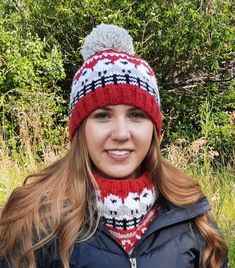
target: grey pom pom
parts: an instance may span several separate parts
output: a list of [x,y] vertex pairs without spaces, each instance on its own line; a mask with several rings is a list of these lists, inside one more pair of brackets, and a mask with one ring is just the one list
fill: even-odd
[[134,50],[132,37],[128,34],[127,30],[124,29],[114,25],[105,24],[101,24],[94,28],[93,28],[92,32],[85,38],[85,42],[81,50],[81,53],[83,57],[84,61],[88,59],[91,56],[100,51],[102,51],[108,49],[113,49],[117,51],[123,52],[127,52],[129,54],[134,55]]

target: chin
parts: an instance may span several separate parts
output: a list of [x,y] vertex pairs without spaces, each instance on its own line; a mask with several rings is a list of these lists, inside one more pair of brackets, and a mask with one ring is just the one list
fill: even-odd
[[103,173],[104,176],[108,178],[117,179],[125,179],[134,178],[138,177],[139,173],[139,172],[134,171],[136,170],[131,170],[130,172],[124,171],[123,172],[119,170],[112,170],[112,172]]

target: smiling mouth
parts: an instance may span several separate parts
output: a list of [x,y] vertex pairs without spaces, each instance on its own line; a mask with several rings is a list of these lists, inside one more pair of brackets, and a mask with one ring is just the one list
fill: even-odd
[[106,152],[110,155],[114,157],[118,157],[122,158],[120,157],[125,157],[129,155],[132,151],[130,150],[106,150]]

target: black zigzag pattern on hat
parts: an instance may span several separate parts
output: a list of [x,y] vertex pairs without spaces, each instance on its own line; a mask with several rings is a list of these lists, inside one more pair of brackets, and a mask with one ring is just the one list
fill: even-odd
[[90,92],[94,91],[99,87],[104,87],[111,84],[128,84],[137,86],[142,89],[148,92],[149,93],[157,99],[158,98],[154,88],[149,85],[148,82],[141,80],[139,77],[131,76],[127,74],[121,75],[123,74],[113,74],[109,76],[103,76],[99,78],[96,80],[92,80],[92,82],[83,86],[77,93],[75,97],[73,99],[70,104],[69,113],[70,116],[72,111],[75,104],[83,97]]

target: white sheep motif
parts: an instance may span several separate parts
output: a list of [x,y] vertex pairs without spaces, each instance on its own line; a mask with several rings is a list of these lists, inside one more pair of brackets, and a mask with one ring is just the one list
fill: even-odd
[[121,198],[115,195],[111,194],[107,196],[104,199],[104,205],[107,210],[112,215],[117,215],[118,211],[119,208],[123,205],[122,202]]

